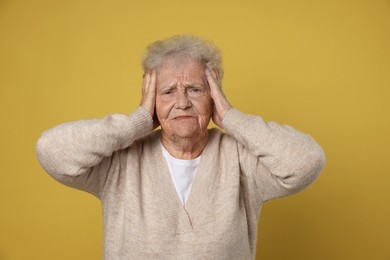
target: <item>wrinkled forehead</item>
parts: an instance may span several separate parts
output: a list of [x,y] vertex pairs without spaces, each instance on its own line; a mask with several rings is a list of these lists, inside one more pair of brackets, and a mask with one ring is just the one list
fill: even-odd
[[190,58],[181,56],[182,57],[177,57],[169,58],[164,62],[158,72],[157,83],[157,87],[160,87],[179,83],[184,84],[200,84],[204,85],[206,83],[205,79],[204,67],[197,62]]

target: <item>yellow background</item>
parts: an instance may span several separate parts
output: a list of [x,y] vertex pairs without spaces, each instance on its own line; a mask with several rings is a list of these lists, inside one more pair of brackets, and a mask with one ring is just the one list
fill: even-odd
[[106,0],[24,0],[0,0],[0,117],[1,123],[0,148],[0,260],[27,259],[101,259],[102,225],[100,202],[91,195],[62,186],[45,174],[36,160],[34,146],[41,132],[59,123],[84,118],[101,117],[109,113],[129,113],[138,106],[141,92],[141,57],[148,43],[174,34],[187,33],[202,35],[212,40],[223,50],[225,68],[224,88],[231,103],[243,112],[260,115],[267,119],[290,125],[310,134],[321,144],[327,155],[327,165],[319,179],[303,193],[268,203],[264,206],[260,220],[257,259],[390,259],[390,41],[390,0],[340,0],[318,1],[307,0],[253,1],[200,0],[196,1],[172,0]]

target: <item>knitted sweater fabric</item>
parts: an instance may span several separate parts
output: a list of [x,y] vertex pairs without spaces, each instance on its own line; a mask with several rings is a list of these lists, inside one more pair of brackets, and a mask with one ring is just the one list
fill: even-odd
[[245,114],[233,108],[226,112],[223,123],[225,133],[217,129],[209,129],[208,141],[203,151],[187,204],[183,206],[177,194],[161,149],[161,130],[152,131],[153,119],[145,108],[140,107],[129,115],[119,114],[109,115],[102,119],[84,120],[62,124],[44,132],[37,144],[37,155],[42,166],[50,175],[63,184],[91,193],[101,200],[103,211],[103,225],[104,229],[103,256],[105,260],[120,259],[255,259],[256,251],[257,228],[261,207],[266,201],[293,194],[307,187],[319,174],[324,165],[325,157],[321,148],[311,137],[290,127],[272,122],[265,122],[261,117]]

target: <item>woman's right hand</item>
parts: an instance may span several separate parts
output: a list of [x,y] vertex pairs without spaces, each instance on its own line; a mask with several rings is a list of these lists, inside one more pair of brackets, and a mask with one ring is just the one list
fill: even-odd
[[153,71],[149,71],[144,74],[142,90],[141,106],[148,110],[153,119],[153,129],[157,128],[160,124],[157,118],[156,111],[155,113],[156,92],[157,87],[156,86],[157,78],[157,74],[155,70],[151,70]]

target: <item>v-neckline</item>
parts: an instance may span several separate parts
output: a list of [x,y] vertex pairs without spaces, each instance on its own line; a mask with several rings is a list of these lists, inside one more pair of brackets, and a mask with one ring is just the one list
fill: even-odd
[[[189,160],[178,159],[172,156],[165,148],[160,141],[160,146],[162,151],[163,157],[168,167],[168,171],[170,174],[171,179],[174,186],[177,194],[184,208],[192,189],[192,185],[196,175],[199,165],[201,159],[201,155],[193,159]],[[190,167],[187,169],[192,169],[191,171],[179,172],[174,171],[179,164],[181,168],[182,166]],[[187,180],[185,181],[181,182],[177,179],[181,176]],[[188,191],[183,191],[182,188],[189,189]],[[183,194],[183,192],[188,192],[188,194]],[[183,187],[180,185],[186,185]]]
[[205,147],[202,152],[202,156],[199,163],[192,185],[187,203],[183,206],[172,181],[168,166],[163,154],[161,144],[161,132],[155,135],[153,139],[152,149],[153,157],[157,159],[154,163],[156,168],[150,172],[152,172],[151,180],[155,188],[154,192],[156,197],[156,201],[161,208],[165,218],[166,216],[169,228],[176,234],[181,234],[191,232],[197,223],[197,219],[199,215],[209,203],[208,202],[212,194],[212,187],[214,183],[213,178],[216,171],[214,164],[211,163],[211,159],[210,148],[213,135],[211,130],[209,134],[209,139]]

